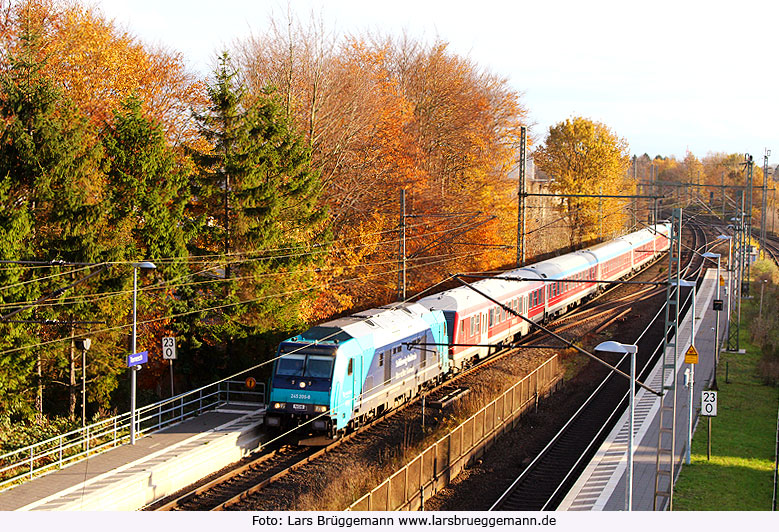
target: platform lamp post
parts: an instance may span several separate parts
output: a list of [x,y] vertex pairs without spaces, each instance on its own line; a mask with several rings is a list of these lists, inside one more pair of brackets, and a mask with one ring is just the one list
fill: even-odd
[[624,344],[614,341],[606,341],[597,345],[594,350],[623,354],[630,354],[630,378],[629,401],[629,428],[628,451],[626,485],[626,496],[625,509],[632,512],[633,472],[634,430],[634,420],[635,416],[634,401],[634,396],[636,379],[635,375],[636,357],[638,346],[631,344]]
[[[729,338],[730,333],[733,285],[733,277],[734,277],[732,260],[733,236],[721,234],[716,237],[717,240],[728,240],[728,262],[727,266],[728,278],[726,291],[727,293],[727,317],[726,338]],[[729,225],[728,228],[733,228],[734,226]]]
[[[715,337],[714,360],[714,366],[713,389],[717,390],[717,371],[720,345],[719,342],[720,310],[715,310]],[[720,301],[720,260],[721,256],[719,253],[705,252],[702,257],[710,259],[716,259],[717,263],[716,290],[716,299]]]
[[[728,285],[732,284],[731,283],[732,271],[732,251],[733,237],[729,235],[721,234],[715,238],[720,241],[728,240],[728,270],[729,274]],[[728,290],[729,308],[728,313],[730,309],[730,294],[732,290]]]
[[[131,348],[132,354],[136,354],[137,328],[137,273],[139,268],[144,269],[156,269],[156,265],[151,262],[145,261],[131,264],[133,267],[133,295],[132,318],[132,343]],[[134,446],[136,437],[136,373],[141,367],[136,365],[130,368],[131,382],[131,419],[130,444]]]
[[91,346],[91,338],[84,338],[82,339],[76,340],[76,347],[82,350],[82,363],[81,367],[82,371],[82,428],[86,426],[86,354]]
[[[691,447],[692,431],[693,411],[694,389],[694,374],[695,364],[690,364],[689,373],[689,401],[687,445],[685,456],[685,463],[689,465],[691,462]],[[695,347],[695,324],[696,302],[696,281],[678,280],[677,287],[692,287],[692,308],[691,331],[691,346]]]

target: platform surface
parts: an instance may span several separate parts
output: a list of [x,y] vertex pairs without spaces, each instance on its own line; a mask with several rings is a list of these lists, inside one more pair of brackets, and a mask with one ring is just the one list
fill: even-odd
[[261,423],[264,410],[224,409],[205,413],[136,440],[135,445],[125,444],[38,477],[0,493],[0,511],[78,509],[79,501],[85,504],[96,492],[141,472],[151,470],[155,464],[159,464],[235,432],[246,430]]
[[[627,453],[629,430],[629,414],[627,410],[620,419],[558,509],[574,511],[626,510],[626,487]],[[641,388],[635,399],[633,498],[633,510],[653,511],[654,502],[660,398]],[[695,347],[700,354],[699,361],[696,365],[693,398],[693,433],[697,422],[702,390],[708,387],[714,373],[714,357],[716,312],[712,310],[712,301],[716,293],[716,270],[709,269],[697,293],[696,308]],[[681,324],[678,341],[675,466],[676,474],[683,466],[687,443],[690,391],[684,384],[684,372],[690,365],[684,363],[684,354],[691,342],[691,310]],[[662,376],[660,360],[651,373],[647,383],[654,390],[660,390]],[[727,314],[723,310],[720,317],[720,342],[724,340],[727,324]],[[721,290],[722,299],[726,298]]]

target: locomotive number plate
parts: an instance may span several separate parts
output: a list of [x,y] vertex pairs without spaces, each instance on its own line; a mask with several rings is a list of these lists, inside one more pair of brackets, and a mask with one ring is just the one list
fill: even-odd
[[306,409],[306,405],[302,404],[294,404],[292,405],[294,410],[304,410]]

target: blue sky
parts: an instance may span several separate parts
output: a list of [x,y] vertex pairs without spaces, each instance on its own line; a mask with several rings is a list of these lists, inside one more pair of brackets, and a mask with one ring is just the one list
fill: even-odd
[[749,0],[738,2],[663,0],[644,2],[593,0],[587,1],[531,1],[347,0],[228,0],[92,0],[105,14],[143,40],[181,52],[193,69],[207,75],[217,52],[252,33],[263,33],[273,12],[281,19],[289,8],[304,20],[314,11],[337,34],[377,31],[392,34],[407,33],[419,39],[448,41],[455,52],[468,56],[494,73],[506,77],[513,88],[521,92],[533,123],[531,133],[541,141],[550,126],[571,116],[584,116],[604,123],[629,142],[632,153],[683,157],[688,149],[700,158],[709,152],[750,153],[761,161],[765,148],[774,149],[773,165],[779,158],[779,101],[778,97],[779,4]]

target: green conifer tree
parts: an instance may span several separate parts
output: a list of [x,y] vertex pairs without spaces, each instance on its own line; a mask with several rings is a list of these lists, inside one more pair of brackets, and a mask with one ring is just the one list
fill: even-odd
[[224,310],[216,320],[213,315],[201,322],[213,337],[210,342],[229,342],[273,331],[300,328],[299,306],[308,294],[298,290],[306,286],[306,266],[316,262],[318,255],[310,253],[326,239],[319,233],[325,212],[317,203],[320,190],[319,173],[311,167],[309,150],[302,138],[293,128],[271,90],[250,102],[229,57],[224,53],[216,70],[214,82],[209,88],[210,105],[207,111],[197,117],[202,135],[210,149],[192,154],[197,167],[196,190],[197,209],[206,221],[205,230],[197,241],[196,253],[210,252],[221,255],[223,269],[217,271],[224,282],[210,293],[214,300],[234,305]]
[[[89,123],[43,74],[39,30],[27,24],[19,40],[19,47],[9,58],[9,64],[0,77],[0,173],[2,180],[0,195],[3,205],[3,240],[8,243],[0,252],[5,260],[32,261],[98,262],[102,260],[99,239],[101,213],[96,200],[100,155],[100,145]],[[49,347],[14,351],[0,363],[1,381],[18,383],[18,387],[3,389],[3,397],[12,398],[14,415],[29,416],[35,405],[40,410],[42,385],[49,383],[63,384],[69,393],[71,415],[75,407],[75,362],[73,349],[57,344]],[[40,275],[36,270],[11,267],[3,280],[3,303],[18,303],[17,308],[67,284],[74,276],[55,276],[64,273],[60,267]],[[30,324],[2,323],[6,330],[0,351],[22,347],[55,337],[64,331]],[[63,313],[51,306],[39,306],[19,314],[15,318],[24,319],[72,321],[79,312],[72,307]],[[62,294],[51,302],[61,302],[68,294]],[[0,400],[0,411],[8,407]]]

